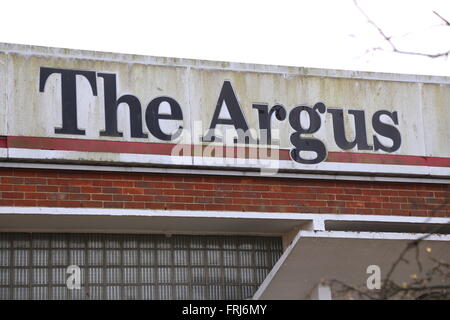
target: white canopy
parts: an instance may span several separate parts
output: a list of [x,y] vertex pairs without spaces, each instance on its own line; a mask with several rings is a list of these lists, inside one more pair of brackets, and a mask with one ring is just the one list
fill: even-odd
[[[329,288],[328,293],[320,286],[321,280],[330,280],[335,279],[354,286],[364,285],[370,275],[366,273],[368,265],[378,265],[381,269],[381,278],[384,278],[394,262],[409,243],[424,234],[401,233],[324,231],[300,231],[269,274],[255,294],[253,299],[287,299],[330,298]],[[450,262],[450,235],[432,235],[421,241],[419,247],[419,257],[423,270],[427,270],[431,264],[430,256],[439,259]],[[410,275],[419,273],[415,250],[410,250],[405,257],[410,263],[400,263],[393,274],[393,280],[401,282],[411,280]]]

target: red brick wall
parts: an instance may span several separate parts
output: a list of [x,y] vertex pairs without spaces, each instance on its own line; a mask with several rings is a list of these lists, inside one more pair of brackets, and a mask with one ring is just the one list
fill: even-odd
[[123,173],[25,169],[0,169],[0,206],[86,207],[99,208],[168,209],[191,210],[213,210],[308,213],[372,214],[418,216],[450,216],[450,192],[448,186],[440,184],[365,182],[255,177],[206,176],[196,175]]

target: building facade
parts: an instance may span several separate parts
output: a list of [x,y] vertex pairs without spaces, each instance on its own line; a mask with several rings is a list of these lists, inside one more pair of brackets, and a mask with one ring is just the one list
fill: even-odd
[[[407,244],[427,233],[422,252],[425,267],[431,250],[434,258],[449,259],[450,134],[447,107],[450,96],[450,78],[439,77],[339,71],[150,57],[2,44],[0,55],[0,299],[323,299],[338,298],[322,279],[338,279],[353,284],[366,283],[368,266],[380,266],[382,276]],[[405,264],[394,276],[399,281],[418,271]]]

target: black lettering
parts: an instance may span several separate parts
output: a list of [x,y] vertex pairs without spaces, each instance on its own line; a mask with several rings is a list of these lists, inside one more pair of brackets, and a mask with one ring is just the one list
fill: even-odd
[[358,150],[371,150],[374,148],[367,144],[367,139],[365,120],[365,115],[363,110],[349,110],[347,113],[353,115],[354,119],[355,127],[355,137],[353,141],[349,142],[346,137],[345,134],[343,110],[341,109],[333,109],[329,108],[327,112],[332,114],[333,126],[334,138],[336,143],[341,149],[346,150],[353,149],[356,145]]
[[143,133],[142,126],[142,111],[140,102],[138,98],[132,95],[122,95],[118,100],[117,97],[116,74],[99,73],[98,76],[104,79],[104,94],[105,116],[105,130],[100,132],[100,136],[122,137],[123,133],[118,131],[117,112],[118,107],[121,103],[125,103],[129,106],[130,124],[130,135],[134,138],[147,138],[148,135]]
[[[214,142],[216,138],[214,135],[214,130],[218,124],[225,125],[233,125],[236,130],[240,129],[244,132],[248,132],[248,127],[236,96],[234,92],[230,81],[224,81],[216,106],[212,121],[211,122],[208,133],[203,139],[204,142]],[[228,109],[231,119],[223,119],[219,118],[220,111],[224,101]],[[246,139],[246,143],[249,143],[250,139]]]
[[286,111],[284,107],[280,105],[276,105],[271,108],[269,112],[267,104],[253,104],[252,107],[258,110],[259,124],[261,136],[266,135],[265,140],[265,144],[270,145],[271,143],[271,119],[274,114],[279,121],[285,120],[286,116]]
[[395,125],[398,125],[398,116],[396,111],[392,112],[392,113],[388,111],[384,110],[379,111],[375,112],[372,118],[372,125],[376,133],[382,136],[389,138],[393,141],[393,146],[389,147],[384,146],[375,135],[373,136],[374,140],[374,151],[381,150],[388,152],[393,152],[399,149],[401,145],[401,136],[399,130],[393,126],[389,124],[383,123],[380,118],[383,114],[391,118]]
[[[295,148],[291,150],[290,154],[292,159],[297,162],[304,164],[314,164],[322,162],[326,157],[326,148],[322,141],[312,138],[302,138],[301,134],[311,134],[317,132],[321,126],[321,119],[319,113],[317,112],[324,113],[327,107],[322,103],[320,102],[315,104],[313,108],[305,106],[298,106],[291,111],[289,115],[289,121],[292,128],[297,131],[290,135],[291,142]],[[303,128],[300,119],[301,112],[307,112],[310,122],[309,128]],[[312,159],[303,159],[300,154],[301,151],[312,151],[316,153],[316,158]]]
[[84,135],[86,130],[79,130],[77,123],[77,110],[76,87],[76,76],[79,75],[85,77],[89,82],[94,96],[97,96],[96,75],[96,71],[89,71],[65,69],[41,67],[40,70],[39,91],[44,93],[45,84],[49,76],[56,73],[61,75],[62,114],[62,128],[55,128],[55,134],[69,134]]
[[[162,96],[154,99],[148,104],[145,116],[147,126],[152,135],[161,140],[169,141],[175,138],[181,134],[182,126],[179,127],[176,133],[172,134],[167,134],[162,131],[160,127],[159,121],[160,119],[175,120],[183,120],[183,117],[181,108],[177,101],[172,98],[166,96]],[[171,110],[170,114],[160,114],[159,109],[161,102],[167,102],[169,105]]]

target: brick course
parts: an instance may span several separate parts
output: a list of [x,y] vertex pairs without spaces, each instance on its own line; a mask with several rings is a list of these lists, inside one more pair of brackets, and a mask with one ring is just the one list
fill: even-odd
[[0,206],[84,207],[99,208],[154,209],[244,211],[306,213],[369,214],[415,216],[431,216],[450,217],[450,186],[439,184],[343,181],[257,177],[214,176],[198,175],[96,172],[61,170],[17,169],[0,168]]

